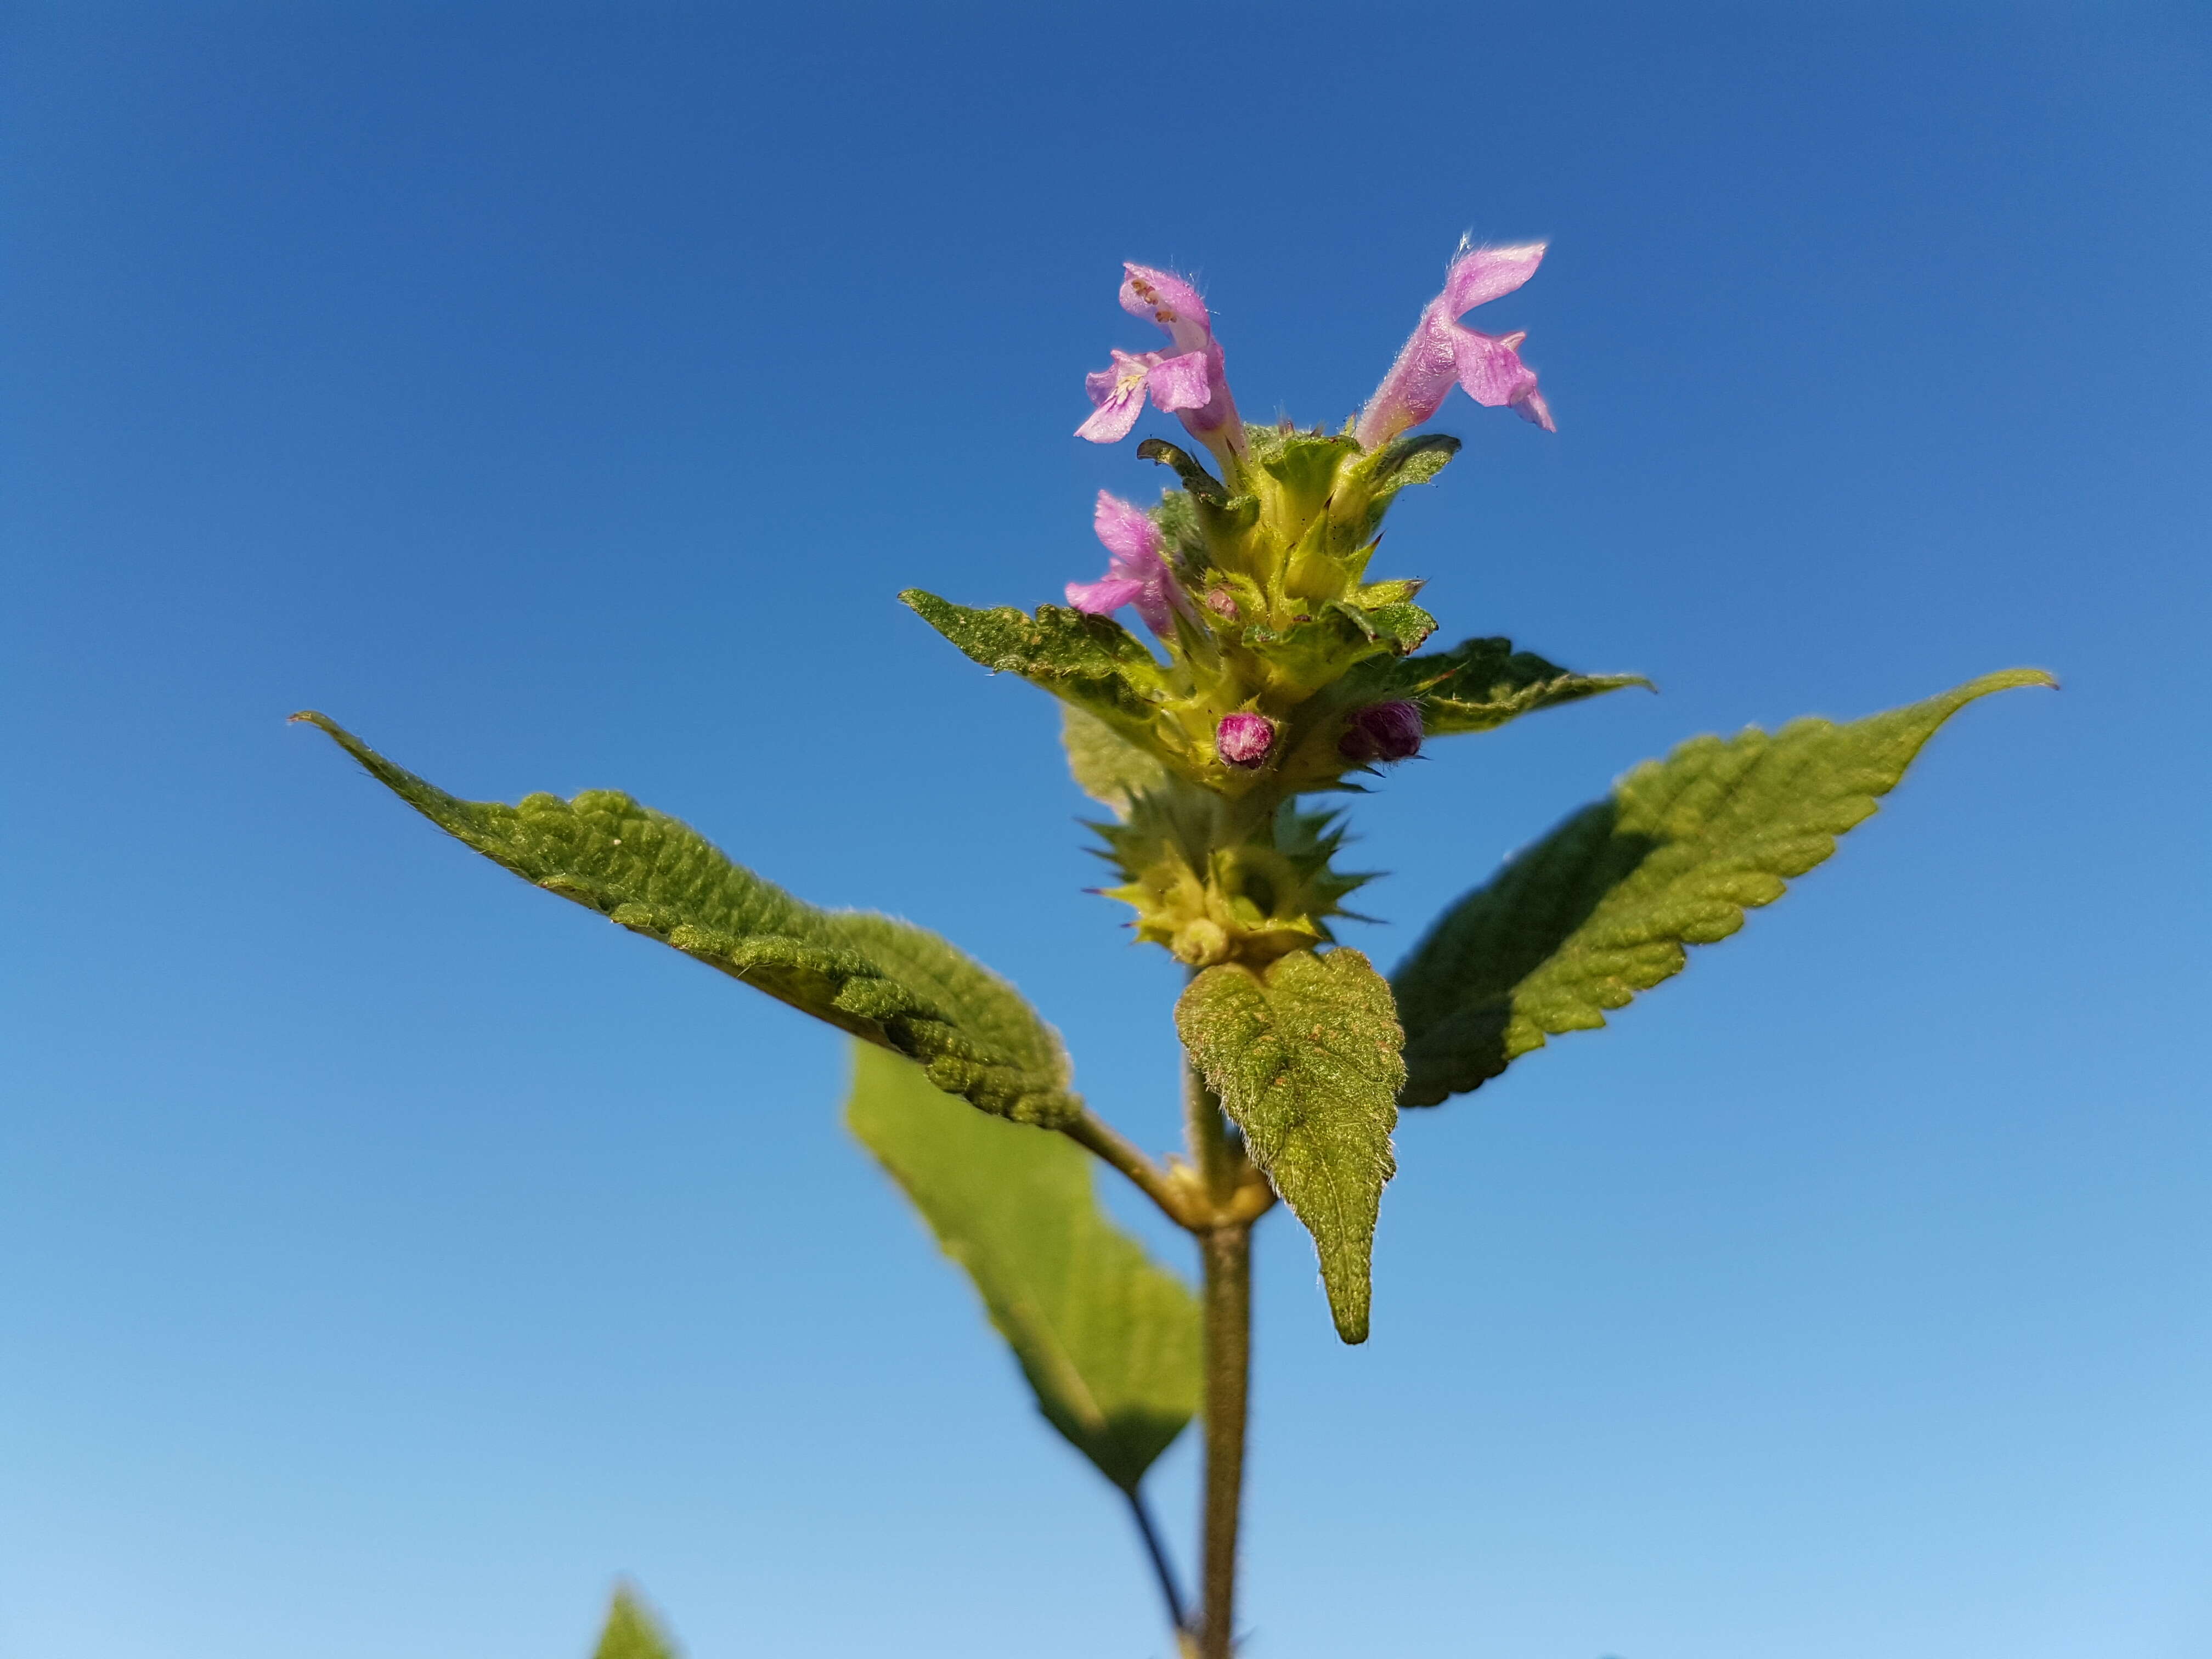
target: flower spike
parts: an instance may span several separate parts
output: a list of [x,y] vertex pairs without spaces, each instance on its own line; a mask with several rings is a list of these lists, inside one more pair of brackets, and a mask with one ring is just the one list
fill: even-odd
[[1546,252],[1542,243],[1498,248],[1474,247],[1463,241],[1448,271],[1444,289],[1424,310],[1419,322],[1360,416],[1354,436],[1364,447],[1372,449],[1432,417],[1455,380],[1476,402],[1488,407],[1508,407],[1549,432],[1556,429],[1534,372],[1522,363],[1516,350],[1526,334],[1492,337],[1462,326],[1455,319],[1472,308],[1516,290],[1534,275]]

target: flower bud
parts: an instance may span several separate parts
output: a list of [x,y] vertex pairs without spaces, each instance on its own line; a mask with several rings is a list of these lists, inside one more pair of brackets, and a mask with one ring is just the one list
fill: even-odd
[[1225,764],[1244,769],[1257,769],[1266,763],[1274,745],[1276,732],[1273,721],[1256,713],[1236,712],[1224,716],[1218,724],[1216,738],[1217,754]]
[[1358,763],[1401,761],[1419,753],[1422,738],[1422,720],[1419,708],[1412,702],[1399,700],[1369,706],[1352,713],[1347,730],[1339,743],[1339,751],[1346,759]]
[[1176,931],[1169,950],[1177,959],[1194,968],[1210,966],[1227,959],[1230,953],[1230,939],[1225,929],[1211,919],[1199,918],[1188,922]]

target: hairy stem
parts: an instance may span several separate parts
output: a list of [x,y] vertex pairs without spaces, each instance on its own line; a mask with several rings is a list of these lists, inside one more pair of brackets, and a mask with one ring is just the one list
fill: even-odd
[[1187,1638],[1189,1629],[1187,1614],[1172,1567],[1149,1510],[1138,1489],[1124,1488],[1132,1512],[1158,1580],[1172,1626],[1180,1639]]
[[1156,1203],[1170,1219],[1187,1229],[1193,1224],[1188,1207],[1179,1193],[1170,1184],[1165,1172],[1126,1138],[1086,1108],[1075,1121],[1063,1127],[1063,1132],[1128,1179]]
[[1239,1531],[1250,1351],[1250,1221],[1218,1224],[1200,1236],[1204,1267],[1205,1464],[1203,1504],[1203,1585],[1197,1648],[1198,1659],[1231,1659],[1234,1628],[1237,1539]]
[[1206,1085],[1194,1065],[1185,1060],[1184,1099],[1187,1145],[1203,1192],[1217,1208],[1225,1203],[1234,1188],[1242,1158],[1230,1140],[1226,1121],[1218,1096]]

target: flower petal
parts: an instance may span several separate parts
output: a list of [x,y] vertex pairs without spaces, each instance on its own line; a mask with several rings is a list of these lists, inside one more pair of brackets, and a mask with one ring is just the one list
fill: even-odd
[[1076,430],[1075,434],[1097,443],[1115,442],[1126,436],[1135,422],[1143,405],[1146,388],[1142,379],[1129,382],[1111,368],[1092,373],[1085,377],[1085,387],[1097,408]]
[[1202,351],[1213,343],[1209,315],[1201,297],[1189,283],[1170,272],[1125,262],[1125,280],[1119,295],[1121,305],[1130,314],[1149,318],[1168,332],[1178,352]]
[[1109,575],[1091,584],[1067,583],[1065,591],[1068,604],[1076,610],[1096,615],[1107,615],[1139,599],[1146,584],[1128,578]]
[[1442,297],[1431,302],[1363,411],[1353,434],[1363,447],[1370,450],[1432,417],[1456,378],[1455,329],[1443,311]]
[[1113,574],[1142,580],[1162,567],[1161,552],[1164,542],[1158,526],[1139,507],[1103,489],[1098,492],[1094,511],[1094,529],[1100,541],[1111,551]]
[[1511,406],[1516,414],[1548,432],[1556,432],[1557,428],[1546,401],[1539,391],[1532,385],[1524,396],[1515,400]]
[[1471,247],[1463,241],[1448,271],[1443,298],[1449,316],[1455,319],[1474,307],[1516,290],[1533,276],[1543,258],[1547,245],[1541,242],[1506,247]]
[[1535,393],[1538,379],[1506,340],[1454,325],[1455,353],[1459,384],[1476,402],[1488,407],[1501,407],[1520,403]]
[[1147,381],[1154,404],[1164,410],[1203,410],[1213,399],[1214,389],[1211,383],[1209,356],[1202,351],[1194,351],[1162,360],[1149,371]]

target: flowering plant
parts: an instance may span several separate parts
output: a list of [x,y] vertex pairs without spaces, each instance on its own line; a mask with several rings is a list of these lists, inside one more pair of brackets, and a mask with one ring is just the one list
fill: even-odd
[[[903,601],[975,663],[1024,678],[1060,700],[1070,768],[1110,816],[1095,826],[1140,941],[1160,945],[1190,970],[1175,1018],[1187,1054],[1183,1152],[1155,1161],[1084,1103],[1056,1034],[1011,986],[931,933],[876,915],[817,910],[734,864],[690,829],[617,793],[530,796],[516,805],[459,800],[388,761],[319,714],[302,714],[432,822],[512,871],[848,1031],[857,1042],[848,1121],[968,1273],[1048,1419],[1126,1498],[1149,1554],[1174,1636],[1188,1659],[1226,1659],[1232,1650],[1249,1337],[1251,1230],[1280,1202],[1310,1235],[1331,1318],[1346,1344],[1369,1334],[1372,1242],[1399,1113],[1477,1088],[1553,1036],[1586,1029],[1684,967],[1686,945],[1718,941],[1833,851],[1954,712],[1992,690],[2051,681],[2040,670],[2008,670],[1869,719],[1698,738],[1634,770],[1446,910],[1388,978],[1332,932],[1365,875],[1340,869],[1340,813],[1310,798],[1357,793],[1430,744],[1647,681],[1573,672],[1495,636],[1425,652],[1437,623],[1417,602],[1421,581],[1370,571],[1385,516],[1401,490],[1433,480],[1461,446],[1423,428],[1457,385],[1476,403],[1555,426],[1518,335],[1486,336],[1459,319],[1534,276],[1543,246],[1463,247],[1373,397],[1339,432],[1243,422],[1205,303],[1187,280],[1130,264],[1120,302],[1164,331],[1166,350],[1119,351],[1085,383],[1094,409],[1077,433],[1101,444],[1126,439],[1149,403],[1176,416],[1200,453],[1154,435],[1138,447],[1176,480],[1150,509],[1100,492],[1093,521],[1109,562],[1097,580],[1067,583],[1065,607],[974,609],[914,589]],[[1205,1449],[1198,1595],[1188,1604],[1141,1492],[1146,1472],[1195,1416]],[[1096,1163],[1127,1179],[1197,1242],[1202,1282],[1196,1295],[1105,1216],[1093,1190]],[[661,1641],[627,1595],[611,1615],[603,1655],[656,1653]]]

